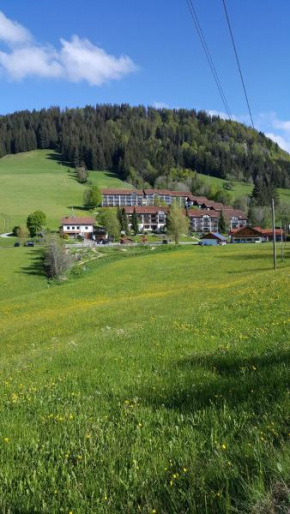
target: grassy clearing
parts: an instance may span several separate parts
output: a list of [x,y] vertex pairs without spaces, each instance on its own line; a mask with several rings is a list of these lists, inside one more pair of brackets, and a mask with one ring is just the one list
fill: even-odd
[[[234,187],[230,192],[232,196],[233,200],[234,200],[243,196],[250,196],[252,193],[253,185],[245,183],[246,182],[231,181]],[[222,179],[205,175],[198,174],[206,184],[218,186],[218,187],[222,188],[224,183],[229,182],[229,181]],[[278,189],[279,196],[281,203],[290,204],[290,189]]]
[[[271,268],[271,245],[233,246],[215,248],[189,247],[180,248],[104,250],[105,257],[87,264],[81,276],[60,285],[49,285],[41,273],[38,248],[0,248],[0,378],[0,455],[0,512],[87,513],[206,513],[253,512],[253,505],[272,504],[271,492],[290,480],[290,450],[289,409],[290,405],[289,300],[289,257],[275,275]],[[282,500],[287,505],[286,492]]]
[[[85,213],[77,208],[82,206],[85,187],[77,182],[72,168],[66,164],[62,165],[58,154],[52,151],[42,150],[37,151],[10,155],[0,159],[0,232],[6,232],[15,225],[25,224],[27,215],[38,209],[43,210],[47,215],[49,227],[55,229],[59,226],[59,221],[62,216],[71,213],[71,206],[75,206],[75,213],[81,215]],[[130,187],[110,173],[95,171],[90,174],[91,181],[101,187]]]

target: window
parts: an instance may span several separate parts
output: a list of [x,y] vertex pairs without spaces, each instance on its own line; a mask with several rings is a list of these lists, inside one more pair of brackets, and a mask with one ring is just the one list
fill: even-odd
[[75,230],[75,227],[73,226],[70,228],[73,230]]
[[78,231],[79,229],[80,231],[80,227],[79,226],[76,227]]
[[87,227],[86,225],[85,230],[88,230],[88,226]]

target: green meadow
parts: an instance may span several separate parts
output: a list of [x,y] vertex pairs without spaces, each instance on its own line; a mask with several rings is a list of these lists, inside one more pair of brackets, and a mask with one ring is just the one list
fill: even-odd
[[[236,181],[231,181],[233,188],[230,192],[233,199],[234,200],[243,196],[251,196],[253,189],[253,185],[248,183]],[[229,182],[229,181],[215,177],[207,175],[198,174],[201,179],[208,185],[212,185],[223,189],[223,184]],[[289,205],[290,203],[290,189],[278,189],[279,198],[281,203]]]
[[0,511],[4,513],[149,513],[153,514],[184,513],[289,513],[290,443],[289,249],[276,274],[272,269],[271,245],[265,244],[208,248],[194,246],[104,250],[92,262],[84,262],[63,284],[49,283],[42,274],[39,248],[0,248]]
[[[71,213],[72,206],[76,215],[81,215],[85,213],[80,209],[83,204],[83,195],[86,186],[79,184],[75,177],[74,170],[66,163],[61,162],[60,155],[52,151],[38,150],[31,152],[22,153],[15,155],[8,155],[0,160],[0,232],[7,232],[17,225],[25,225],[27,216],[35,210],[40,209],[47,215],[47,221],[49,228],[56,229],[59,225],[60,218]],[[108,172],[95,171],[90,173],[90,179],[93,184],[97,184],[100,188],[107,187],[131,187]]]

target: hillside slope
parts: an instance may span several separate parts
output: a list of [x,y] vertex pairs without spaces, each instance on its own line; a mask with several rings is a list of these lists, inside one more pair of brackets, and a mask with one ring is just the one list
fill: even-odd
[[289,319],[289,255],[276,273],[271,270],[271,245],[231,245],[215,248],[190,247],[182,248],[142,249],[143,255],[129,257],[129,251],[87,264],[82,277],[57,286],[49,285],[40,272],[38,248],[0,248],[0,369],[1,373],[0,390],[0,477],[0,512],[69,512],[110,514],[130,512],[190,513],[263,512],[252,505],[277,490],[281,501],[290,503],[286,485],[289,481],[289,402],[290,376],[288,331]]
[[[49,228],[54,229],[58,227],[60,218],[70,213],[73,205],[75,213],[84,214],[77,208],[83,205],[83,194],[86,186],[79,184],[75,177],[74,170],[66,163],[62,164],[59,154],[51,150],[38,150],[30,152],[20,153],[16,155],[10,155],[0,159],[0,232],[7,232],[17,225],[24,225],[28,214],[40,208],[47,216],[47,223]],[[122,188],[131,186],[123,182],[112,174],[108,172],[96,172],[91,174],[90,180],[101,187],[118,187]]]
[[290,156],[264,134],[239,123],[221,119],[201,111],[181,109],[177,110],[146,108],[144,106],[132,107],[124,105],[98,105],[94,107],[88,106],[82,109],[69,109],[62,111],[56,107],[46,110],[29,112],[25,111],[0,117],[0,156],[7,154],[37,149],[56,149],[62,154],[64,159],[76,166],[85,162],[88,169],[105,169],[116,172],[120,178],[131,180],[136,186],[146,183],[154,185],[157,179],[163,183],[173,174],[172,170],[188,169],[192,171],[221,178],[236,179],[245,182],[262,178],[273,183],[277,187],[288,187],[290,183]]

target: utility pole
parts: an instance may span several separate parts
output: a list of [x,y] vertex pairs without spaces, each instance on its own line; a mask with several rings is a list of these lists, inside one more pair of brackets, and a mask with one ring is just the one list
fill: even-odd
[[273,254],[274,270],[277,270],[277,266],[276,251],[276,241],[275,222],[275,202],[273,198],[272,200],[272,226],[273,244]]
[[281,236],[280,235],[281,239],[281,259],[283,262],[284,258],[284,242],[283,233],[283,229],[282,220],[280,224]]

